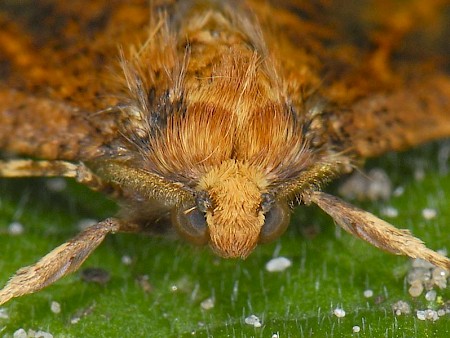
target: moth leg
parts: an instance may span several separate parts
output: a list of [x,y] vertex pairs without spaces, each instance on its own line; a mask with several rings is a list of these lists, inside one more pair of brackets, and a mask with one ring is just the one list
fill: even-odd
[[72,239],[56,248],[42,258],[35,264],[20,269],[13,275],[4,288],[0,290],[0,305],[1,305],[13,298],[33,293],[53,283],[63,277],[77,270],[86,259],[97,247],[109,233],[124,232],[139,232],[140,228],[131,224],[126,223],[114,218],[110,218],[89,227]]
[[304,200],[313,202],[333,218],[335,222],[348,232],[353,235],[362,239],[379,248],[394,254],[408,256],[412,258],[420,258],[445,269],[450,271],[450,259],[426,247],[422,241],[411,234],[409,230],[402,229],[398,229],[370,213],[356,207],[334,196],[321,192],[315,191]]
[[25,159],[14,159],[12,160],[0,160],[0,177],[7,177],[11,178],[16,177],[62,177],[73,178],[79,183],[86,185],[92,190],[102,192],[107,194],[111,197],[119,197],[122,193],[120,188],[106,183],[82,163],[75,164],[70,162],[57,160],[45,161],[38,161]]
[[4,160],[0,161],[0,177],[53,177],[57,176],[62,177],[70,177],[75,178],[77,177],[80,165],[64,161],[39,161],[19,159],[15,159],[11,160]]

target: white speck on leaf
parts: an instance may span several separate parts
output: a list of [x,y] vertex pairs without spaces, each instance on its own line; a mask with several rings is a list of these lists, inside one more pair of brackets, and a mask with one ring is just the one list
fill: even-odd
[[291,266],[292,266],[292,261],[284,257],[278,257],[272,259],[266,263],[265,267],[267,271],[272,272],[280,272],[285,270]]
[[214,298],[210,297],[202,301],[200,305],[201,305],[201,308],[205,310],[209,310],[213,308],[215,304],[215,302]]
[[24,230],[24,226],[21,223],[17,222],[13,222],[9,224],[8,229],[8,234],[15,236],[23,234],[25,229]]
[[60,303],[56,302],[57,301],[52,301],[50,308],[53,313],[57,314],[61,312],[61,307]]
[[422,217],[427,220],[430,220],[436,218],[437,214],[437,210],[430,208],[426,208],[422,210]]
[[369,298],[373,297],[373,290],[369,289],[365,290],[364,290],[363,294],[365,298]]
[[258,328],[262,326],[262,324],[259,318],[253,314],[245,318],[245,322],[246,324],[254,326],[256,328]]
[[333,311],[333,313],[336,317],[341,318],[345,317],[346,313],[344,309],[340,308],[335,308]]

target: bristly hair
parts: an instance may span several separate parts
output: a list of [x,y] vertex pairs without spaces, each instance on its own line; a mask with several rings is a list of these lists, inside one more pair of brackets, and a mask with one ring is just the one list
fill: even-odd
[[[128,57],[124,56],[122,62],[126,83],[131,99],[123,109],[121,131],[127,141],[128,157],[138,166],[173,181],[180,182],[192,187],[196,186],[201,176],[224,161],[232,159],[254,166],[265,175],[269,187],[297,178],[303,171],[314,163],[334,161],[332,151],[328,149],[314,149],[310,143],[314,136],[309,129],[305,130],[313,114],[298,114],[290,104],[286,91],[287,87],[278,76],[277,65],[268,53],[259,25],[246,18],[225,10],[225,13],[207,12],[176,33],[169,28],[167,15],[162,15],[153,29],[149,39],[138,49],[131,50]],[[205,27],[210,27],[211,35],[204,35]],[[180,45],[180,36],[186,36],[185,43]],[[214,29],[220,29],[220,36],[214,36]],[[202,63],[196,56],[202,52]]]
[[131,149],[127,156],[137,160],[136,155],[145,153],[149,147],[149,140],[148,136],[153,134],[165,126],[168,116],[184,109],[183,103],[182,82],[184,75],[184,70],[189,52],[187,47],[181,61],[175,47],[176,41],[174,34],[170,34],[165,15],[161,15],[159,19],[151,29],[148,40],[138,48],[133,46],[127,51],[121,51],[121,64],[123,71],[125,83],[126,98],[120,107],[122,117],[120,121],[120,130]]

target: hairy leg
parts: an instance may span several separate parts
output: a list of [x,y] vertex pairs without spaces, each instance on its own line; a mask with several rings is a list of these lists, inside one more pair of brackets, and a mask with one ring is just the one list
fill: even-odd
[[55,282],[61,278],[77,270],[86,259],[93,252],[109,233],[124,232],[141,232],[141,227],[126,223],[114,218],[110,218],[89,227],[67,242],[57,247],[34,264],[20,269],[13,275],[4,288],[0,290],[0,305],[1,305],[13,298],[33,293]]

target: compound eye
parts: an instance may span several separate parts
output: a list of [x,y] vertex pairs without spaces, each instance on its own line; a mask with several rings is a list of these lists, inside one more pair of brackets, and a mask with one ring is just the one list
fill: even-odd
[[259,243],[265,243],[270,242],[276,239],[284,233],[288,226],[290,221],[290,215],[291,213],[287,203],[279,202],[274,202],[271,206],[269,210],[265,212],[265,219],[264,224],[261,230],[260,234]]
[[199,211],[197,206],[195,206],[187,209],[182,207],[175,209],[172,213],[172,222],[179,234],[191,242],[195,244],[202,245],[207,243],[209,239],[208,229],[206,220],[204,212]]

